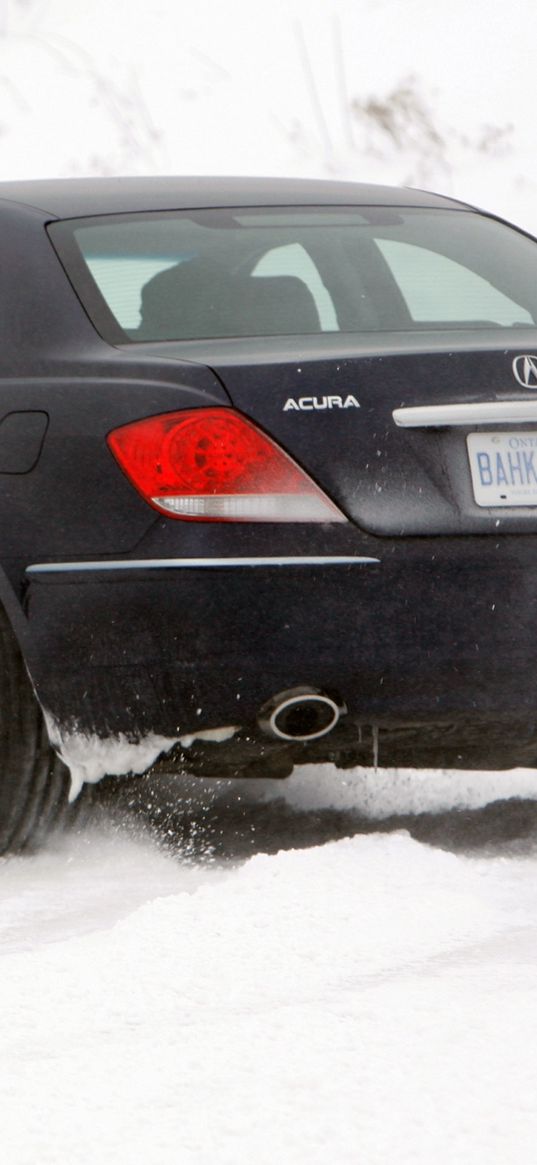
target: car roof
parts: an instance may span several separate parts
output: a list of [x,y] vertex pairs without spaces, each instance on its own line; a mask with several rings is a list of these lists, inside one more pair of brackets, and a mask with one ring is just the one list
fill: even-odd
[[25,180],[0,182],[0,200],[21,204],[40,210],[46,217],[65,218],[142,211],[236,206],[319,205],[361,205],[462,208],[465,204],[442,196],[408,188],[316,179],[206,177],[109,177]]

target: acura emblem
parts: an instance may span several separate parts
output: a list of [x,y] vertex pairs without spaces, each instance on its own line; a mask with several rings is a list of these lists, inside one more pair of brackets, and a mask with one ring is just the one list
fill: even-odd
[[512,364],[513,372],[516,379],[521,386],[528,389],[537,389],[537,355],[521,355],[514,358]]

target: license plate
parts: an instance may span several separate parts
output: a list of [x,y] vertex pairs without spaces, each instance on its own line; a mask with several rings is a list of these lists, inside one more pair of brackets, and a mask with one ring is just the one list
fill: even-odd
[[515,432],[473,433],[466,438],[475,500],[477,505],[486,507],[517,506],[537,506],[537,430]]

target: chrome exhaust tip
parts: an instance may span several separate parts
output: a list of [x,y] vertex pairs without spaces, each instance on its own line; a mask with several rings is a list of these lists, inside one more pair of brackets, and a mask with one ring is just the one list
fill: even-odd
[[263,732],[279,739],[291,741],[311,741],[322,737],[332,731],[344,710],[332,697],[311,687],[302,686],[277,694],[263,706],[258,715],[258,723]]

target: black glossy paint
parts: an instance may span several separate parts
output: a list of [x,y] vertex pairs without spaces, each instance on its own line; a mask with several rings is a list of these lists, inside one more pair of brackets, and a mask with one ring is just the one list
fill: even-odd
[[[399,405],[529,397],[512,379],[512,356],[537,349],[537,333],[528,328],[493,341],[464,334],[412,336],[316,337],[110,347],[91,326],[47,237],[46,226],[54,217],[193,206],[367,203],[406,205],[457,205],[422,193],[330,183],[225,180],[108,180],[1,184],[0,193],[3,258],[0,271],[0,590],[43,705],[62,726],[104,736],[121,732],[134,739],[150,732],[174,736],[231,723],[252,729],[259,706],[276,691],[301,683],[337,691],[355,725],[458,725],[461,750],[448,752],[452,764],[481,726],[504,723],[507,744],[498,763],[517,757],[517,733],[537,720],[537,699],[533,677],[537,624],[535,510],[483,511],[473,503],[465,447],[466,431],[397,431],[390,413]],[[154,413],[216,404],[236,406],[278,440],[310,473],[349,517],[347,525],[328,527],[197,524],[159,517],[132,489],[108,451],[104,438],[111,428]],[[105,559],[293,555],[374,555],[380,566],[141,571],[44,575],[26,572],[33,564]],[[287,397],[324,395],[327,391],[357,396],[361,409],[284,413]],[[439,764],[446,754],[446,734],[440,731],[434,753]],[[431,764],[431,750],[420,753],[418,732],[412,761]],[[409,753],[392,741],[390,763]],[[484,734],[482,751],[472,755],[492,765]]]

